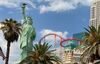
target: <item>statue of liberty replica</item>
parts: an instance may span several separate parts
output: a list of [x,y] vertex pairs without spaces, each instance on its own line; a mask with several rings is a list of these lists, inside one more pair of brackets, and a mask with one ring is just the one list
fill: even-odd
[[20,47],[22,51],[21,54],[21,60],[25,59],[29,54],[30,51],[32,51],[33,43],[34,40],[36,35],[35,30],[35,29],[32,24],[33,24],[32,19],[31,17],[27,16],[26,17],[25,11],[26,5],[27,4],[23,3],[22,7],[23,21],[22,26],[22,30],[20,38]]

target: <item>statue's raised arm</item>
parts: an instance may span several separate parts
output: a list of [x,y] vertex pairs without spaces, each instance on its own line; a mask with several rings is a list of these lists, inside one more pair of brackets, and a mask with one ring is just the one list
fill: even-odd
[[26,5],[28,4],[24,3],[22,5],[22,9],[23,21],[24,21],[23,24],[26,20],[26,12],[25,14],[26,10]]

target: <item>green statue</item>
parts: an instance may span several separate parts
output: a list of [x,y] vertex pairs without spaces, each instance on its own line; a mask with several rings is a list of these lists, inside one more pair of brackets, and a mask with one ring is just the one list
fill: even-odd
[[31,17],[25,15],[25,5],[27,4],[23,4],[22,8],[23,10],[23,14],[24,20],[22,26],[22,30],[20,38],[20,44],[21,42],[20,47],[22,50],[22,54],[21,52],[22,57],[21,58],[22,60],[27,57],[29,52],[32,51],[33,44],[33,40],[34,40],[36,35],[35,30],[35,28],[31,25],[33,24],[32,19]]

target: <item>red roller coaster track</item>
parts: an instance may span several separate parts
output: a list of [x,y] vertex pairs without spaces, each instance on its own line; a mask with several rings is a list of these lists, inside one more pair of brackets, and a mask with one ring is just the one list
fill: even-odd
[[53,33],[49,33],[51,34],[48,34],[43,37],[39,40],[39,42],[40,44],[42,40],[47,37],[53,35],[60,38],[61,39],[60,44],[61,47],[67,47],[62,44],[67,41],[74,40],[80,42],[81,42],[81,40],[74,38],[69,38],[65,39],[61,36],[57,34]]
[[54,33],[51,33],[46,35],[40,39],[39,43],[41,43],[42,40],[48,36],[49,36],[53,35],[58,37],[63,40],[65,39],[59,35],[58,35]]

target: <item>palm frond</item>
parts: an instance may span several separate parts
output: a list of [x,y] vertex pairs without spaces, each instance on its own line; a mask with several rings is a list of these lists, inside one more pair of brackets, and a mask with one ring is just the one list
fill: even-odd
[[81,59],[85,59],[87,61],[85,57],[89,57],[91,54],[95,54],[95,55],[100,53],[96,51],[100,51],[98,49],[98,45],[100,42],[100,25],[97,30],[94,26],[89,26],[89,29],[85,28],[86,32],[85,34],[86,34],[84,39],[85,45],[87,42],[87,49],[85,49],[85,50],[81,56]]
[[33,63],[34,64],[34,63],[43,64],[53,64],[53,62],[56,62],[58,64],[61,62],[59,58],[56,56],[55,56],[53,52],[53,51],[55,51],[50,49],[51,45],[49,45],[49,44],[45,42],[45,43],[42,44],[38,43],[40,44],[35,44],[33,47],[34,49],[26,59],[25,57],[25,60],[23,60],[24,63],[27,58],[28,59],[29,57],[32,64]]

